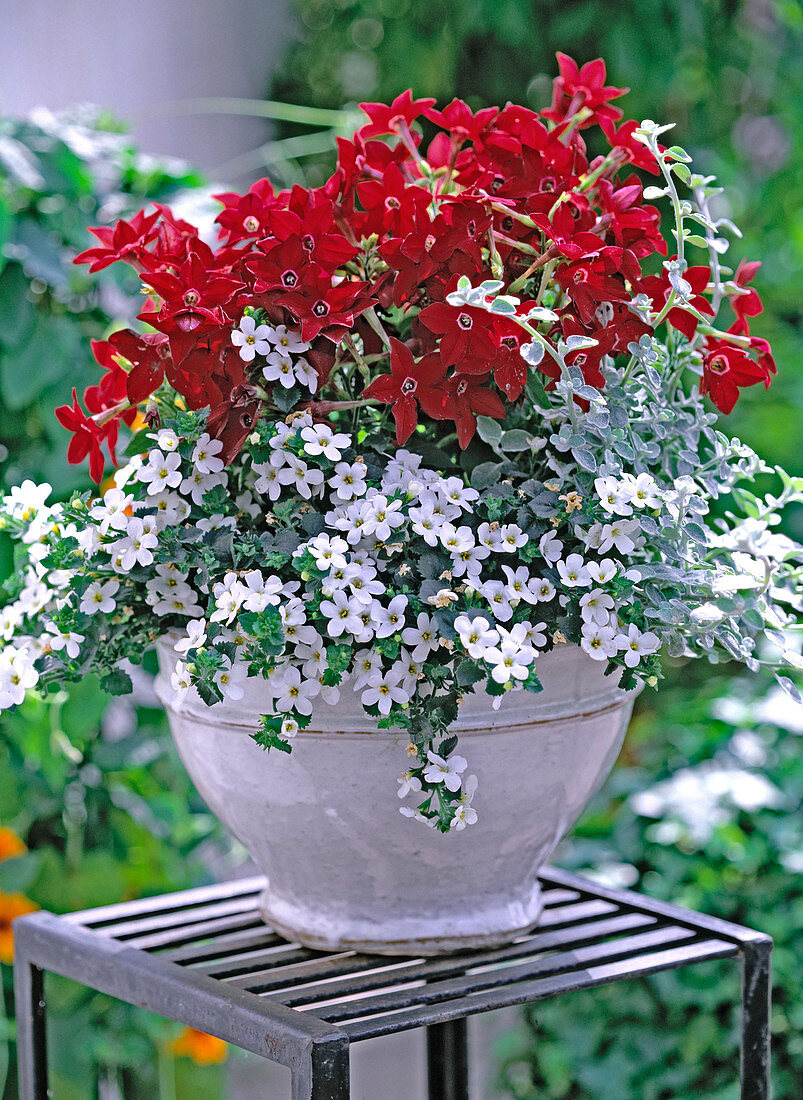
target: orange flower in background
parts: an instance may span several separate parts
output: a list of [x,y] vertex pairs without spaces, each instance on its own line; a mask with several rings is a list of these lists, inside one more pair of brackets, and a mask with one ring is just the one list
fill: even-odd
[[35,911],[39,908],[23,894],[7,894],[0,892],[0,963],[11,964],[13,960],[13,934],[11,923],[15,918]]
[[206,1065],[219,1064],[226,1060],[228,1050],[227,1045],[223,1040],[193,1028],[186,1027],[177,1037],[168,1044],[169,1051],[175,1055],[188,1057],[198,1065]]
[[12,829],[0,826],[0,861],[16,857],[27,851],[26,845],[22,840]]

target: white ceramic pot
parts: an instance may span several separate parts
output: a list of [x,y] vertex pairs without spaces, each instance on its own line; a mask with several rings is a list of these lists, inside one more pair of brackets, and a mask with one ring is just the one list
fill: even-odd
[[193,782],[211,809],[239,837],[269,881],[260,903],[265,920],[287,938],[321,949],[356,949],[387,954],[427,954],[505,943],[537,923],[541,908],[537,873],[607,776],[619,753],[636,692],[624,693],[577,645],[560,646],[539,658],[538,670],[545,689],[536,695],[523,691],[505,697],[495,712],[487,695],[470,693],[453,728],[459,735],[459,749],[479,783],[473,804],[479,814],[477,824],[445,835],[400,815],[396,779],[408,766],[405,734],[377,730],[354,694],[345,690],[337,707],[321,705],[308,729],[295,736],[292,754],[263,751],[250,737],[265,709],[262,680],[248,680],[243,700],[206,707],[193,691],[176,710],[168,678],[175,659],[168,641],[161,642],[157,691],[167,710],[174,739]]

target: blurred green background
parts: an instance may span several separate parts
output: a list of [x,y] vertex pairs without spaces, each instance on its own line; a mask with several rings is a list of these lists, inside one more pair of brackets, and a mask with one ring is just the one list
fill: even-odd
[[[535,107],[547,104],[558,49],[582,62],[603,55],[611,83],[632,88],[622,105],[627,116],[677,122],[676,140],[692,153],[699,171],[716,174],[725,188],[720,207],[745,233],[730,254],[764,262],[756,282],[767,308],[753,330],[772,341],[780,371],[770,390],[748,389],[725,426],[777,463],[800,473],[803,384],[799,289],[803,272],[803,158],[801,154],[801,6],[794,0],[441,0],[295,0],[296,35],[265,97],[323,107],[390,98],[407,87],[445,102],[457,94],[475,107],[513,100]],[[803,769],[800,710],[759,679],[700,664],[672,666],[660,691],[642,695],[621,765],[555,861],[768,931],[776,937],[774,1032],[775,1097],[798,1100],[803,1072],[800,942]],[[10,915],[23,900],[59,911],[180,887],[226,873],[238,858],[184,777],[144,676],[132,701],[108,702],[90,681],[46,704],[33,699],[0,725],[0,958]],[[153,198],[193,203],[203,182],[191,170],[143,157],[109,119],[80,113],[48,129],[5,121],[0,129],[0,472],[5,486],[33,476],[66,493],[83,475],[65,464],[65,435],[52,417],[53,407],[96,377],[87,340],[134,311],[136,282],[108,271],[91,280],[69,260],[86,242],[83,226],[113,220]],[[543,1004],[505,1038],[487,1096],[669,1100],[734,1098],[737,982],[727,966],[711,965]],[[224,1067],[199,1065],[170,1045],[179,1030],[65,983],[54,986],[57,1025],[51,1048],[55,1097],[66,1100],[102,1095],[171,1100],[226,1096]],[[5,1017],[0,1003],[0,1098],[16,1098],[10,968],[2,965]],[[322,154],[293,161],[282,154],[280,178],[321,182],[332,159]],[[282,123],[277,140],[308,132]],[[10,569],[7,545],[0,544],[0,571]]]

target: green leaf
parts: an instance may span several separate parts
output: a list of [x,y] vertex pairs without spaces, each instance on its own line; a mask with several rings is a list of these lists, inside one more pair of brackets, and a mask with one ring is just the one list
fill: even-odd
[[30,888],[40,870],[41,862],[41,856],[36,852],[29,852],[22,855],[4,860],[0,864],[0,892],[7,893],[24,893]]
[[482,440],[492,446],[498,446],[503,434],[503,430],[498,421],[489,417],[481,415],[477,417],[477,430],[479,435]]
[[81,334],[77,327],[62,317],[51,317],[43,314],[38,317],[29,338],[16,350],[5,349],[0,364],[0,394],[10,410],[17,410],[30,405],[46,387],[61,378],[69,375],[76,359],[81,353]]
[[500,450],[507,452],[519,452],[529,450],[533,438],[530,433],[521,429],[513,429],[503,433],[499,445]]
[[28,280],[19,264],[14,263],[7,266],[0,277],[0,342],[7,347],[14,346],[27,337],[33,326],[35,318],[35,308],[28,294]]
[[102,677],[100,683],[103,690],[113,695],[123,695],[132,692],[132,682],[130,677],[124,670],[117,668]]
[[485,672],[472,660],[468,659],[461,662],[457,667],[456,672],[458,684],[462,687],[469,687],[485,678]]
[[51,287],[60,290],[65,290],[69,287],[68,262],[60,236],[44,227],[41,223],[31,218],[22,218],[16,224],[12,238],[15,254],[28,278],[40,278]]

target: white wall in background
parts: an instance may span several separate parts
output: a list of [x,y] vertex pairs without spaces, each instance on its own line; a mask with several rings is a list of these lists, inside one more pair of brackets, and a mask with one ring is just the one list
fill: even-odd
[[280,59],[292,29],[288,0],[0,0],[0,113],[18,116],[41,104],[55,110],[80,102],[98,103],[131,120],[142,150],[182,157],[206,169],[214,169],[265,142],[269,129],[263,120],[226,116],[157,116],[156,109],[173,101],[202,96],[265,98],[270,73]]

